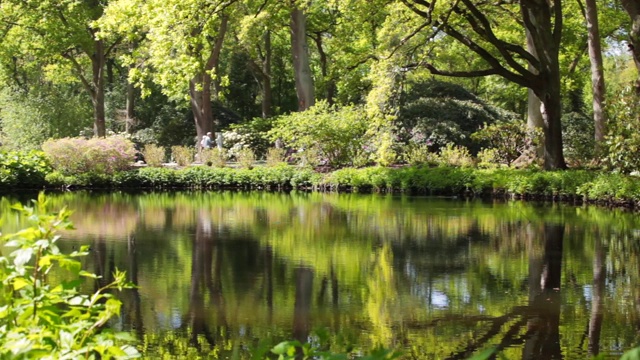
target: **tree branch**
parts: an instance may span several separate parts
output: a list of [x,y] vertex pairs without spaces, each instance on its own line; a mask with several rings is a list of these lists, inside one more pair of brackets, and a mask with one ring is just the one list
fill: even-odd
[[536,58],[520,46],[498,39],[493,31],[490,23],[486,16],[469,0],[461,0],[470,11],[472,15],[463,14],[476,33],[485,39],[495,47],[500,53],[509,66],[521,74],[525,75],[530,73],[527,69],[516,61],[513,57],[510,52],[516,53],[535,67],[538,62]]
[[95,96],[95,90],[83,74],[82,66],[81,66],[73,56],[67,53],[62,53],[62,57],[70,61],[77,73],[79,78],[85,89],[90,95],[92,99],[93,100]]
[[516,74],[503,67],[499,61],[485,49],[466,36],[462,34],[448,25],[443,28],[443,31],[457,40],[471,50],[477,54],[489,64],[492,68],[496,70],[496,74],[500,75],[506,78],[506,79],[524,87],[529,87],[528,83],[533,74],[530,73],[526,74]]

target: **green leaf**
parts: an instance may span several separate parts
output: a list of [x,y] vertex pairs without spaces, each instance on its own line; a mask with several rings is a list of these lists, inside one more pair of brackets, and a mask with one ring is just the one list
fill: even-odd
[[13,280],[13,287],[16,291],[21,289],[31,284],[29,283],[26,279],[18,277]]
[[620,360],[640,360],[640,347],[638,347],[624,353]]
[[285,341],[278,344],[271,349],[271,352],[277,355],[286,355],[292,347],[295,350],[296,343],[299,345],[300,343],[296,341],[296,342],[289,341]]

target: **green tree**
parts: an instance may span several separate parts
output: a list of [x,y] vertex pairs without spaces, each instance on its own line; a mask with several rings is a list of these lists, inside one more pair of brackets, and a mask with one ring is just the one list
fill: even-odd
[[[421,19],[421,23],[410,36],[422,31],[430,33],[433,39],[443,34],[461,44],[482,59],[483,67],[470,70],[436,68],[429,58],[420,59],[419,66],[425,66],[432,74],[457,77],[472,77],[497,75],[517,84],[532,90],[544,106],[543,116],[544,122],[544,160],[546,169],[561,169],[566,167],[562,147],[561,114],[562,109],[559,54],[563,25],[563,14],[561,1],[548,2],[540,0],[524,0],[516,4],[475,4],[469,0],[463,0],[449,5],[435,0],[431,2],[406,0],[401,0],[407,9]],[[521,32],[521,39],[526,31],[530,34],[535,55],[517,42],[514,31]],[[506,21],[508,32],[500,31],[500,24]],[[521,23],[519,28],[511,25],[517,20]],[[534,71],[526,67],[530,63]]]
[[[104,2],[96,1],[66,0],[58,1],[23,1],[11,0],[0,3],[0,17],[5,25],[3,37],[0,43],[3,63],[22,67],[22,72],[41,66],[49,80],[62,83],[74,81],[78,81],[90,97],[93,108],[94,126],[94,135],[102,137],[106,135],[105,120],[105,63],[120,40],[106,41],[96,37],[98,30],[95,21],[101,17],[104,9]],[[21,85],[27,85],[22,80]],[[19,75],[15,71],[13,75]]]

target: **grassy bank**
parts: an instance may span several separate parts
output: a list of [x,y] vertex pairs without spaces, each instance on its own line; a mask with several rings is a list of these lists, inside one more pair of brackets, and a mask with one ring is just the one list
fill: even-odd
[[5,169],[4,176],[0,176],[0,190],[7,191],[18,189],[77,189],[81,188],[122,189],[184,189],[287,190],[358,192],[398,192],[414,194],[455,196],[500,197],[532,199],[549,199],[579,202],[586,201],[618,206],[640,207],[640,178],[631,176],[601,171],[571,170],[553,172],[549,171],[510,169],[480,169],[476,168],[407,166],[394,168],[388,167],[347,168],[324,173],[285,164],[273,167],[259,166],[252,169],[220,168],[204,166],[194,166],[182,168],[144,167],[119,172],[109,175],[92,172],[67,176],[40,164],[34,168]]

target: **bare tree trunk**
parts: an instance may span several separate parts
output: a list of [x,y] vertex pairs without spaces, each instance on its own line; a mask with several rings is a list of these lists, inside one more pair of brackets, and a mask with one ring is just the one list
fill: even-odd
[[596,0],[585,0],[586,6],[585,17],[587,25],[588,35],[588,48],[591,67],[591,74],[593,98],[592,97],[595,128],[596,152],[598,154],[606,133],[606,115],[604,111],[605,89],[602,54],[600,40],[600,36]]
[[314,105],[315,100],[314,87],[314,83],[310,67],[309,58],[308,45],[306,39],[306,16],[302,9],[295,7],[291,10],[291,25],[290,23],[294,74],[296,87],[296,91],[298,99],[298,107],[299,111],[303,111]]

